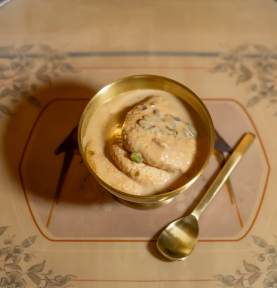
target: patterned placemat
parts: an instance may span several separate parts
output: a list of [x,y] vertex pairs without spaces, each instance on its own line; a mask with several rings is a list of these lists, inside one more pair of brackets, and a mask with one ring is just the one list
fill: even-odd
[[[216,1],[176,1],[155,3],[144,1],[138,3],[125,1],[113,2],[64,1],[10,1],[0,9],[0,189],[0,286],[5,287],[151,287],[274,287],[276,283],[277,255],[276,250],[276,180],[277,98],[276,1],[255,0],[250,3],[239,1],[228,2]],[[171,78],[187,86],[201,98],[211,113],[217,134],[217,144],[207,169],[194,185],[167,205],[156,210],[140,211],[123,206],[97,183],[84,166],[76,145],[76,128],[83,108],[95,92],[116,79],[134,74],[154,74]],[[193,254],[185,262],[171,262],[164,259],[155,249],[155,240],[163,227],[173,220],[191,211],[218,171],[224,160],[243,134],[249,131],[256,135],[255,142],[200,219],[200,240]],[[54,200],[54,193],[60,194],[58,204]],[[56,149],[65,141],[64,149]]]

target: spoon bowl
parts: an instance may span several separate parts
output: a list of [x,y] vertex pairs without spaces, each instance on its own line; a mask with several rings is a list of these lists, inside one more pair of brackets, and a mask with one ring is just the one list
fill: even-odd
[[163,256],[171,260],[177,260],[181,261],[186,259],[194,249],[198,241],[199,231],[198,219],[204,210],[219,190],[247,150],[255,137],[252,133],[246,133],[237,146],[211,185],[206,193],[191,214],[185,217],[178,219],[167,226],[160,235],[157,241],[156,246]]
[[[179,261],[183,260],[190,255],[190,254],[194,249],[198,241],[199,229],[198,221],[194,215],[189,215],[173,222],[161,233],[158,239],[158,243],[157,247],[161,254],[167,258],[171,260],[179,260]],[[182,241],[179,240],[182,239]]]

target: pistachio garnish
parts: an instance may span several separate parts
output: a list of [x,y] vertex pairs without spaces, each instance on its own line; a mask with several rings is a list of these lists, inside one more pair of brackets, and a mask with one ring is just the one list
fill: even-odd
[[184,128],[184,133],[185,137],[189,137],[189,136],[193,137],[193,136],[192,132],[185,129]]
[[140,108],[138,109],[141,110],[147,110],[147,107],[144,105],[140,105],[136,107]]
[[191,123],[187,123],[188,126],[190,131],[193,135],[195,138],[197,136],[197,132],[194,127]]
[[174,129],[177,125],[179,123],[176,121],[175,121],[170,124]]
[[177,121],[181,121],[181,119],[177,117],[174,117],[174,120]]
[[142,158],[140,153],[134,152],[136,153],[132,153],[130,156],[131,160],[137,163],[141,163],[142,162]]
[[178,130],[175,130],[174,133],[175,136],[179,135],[178,134]]
[[140,170],[136,171],[135,176],[139,176],[140,175],[140,171],[138,171]]
[[150,126],[152,127],[146,128],[146,130],[153,131],[157,131],[158,129],[158,127],[154,126]]
[[148,121],[141,119],[141,121],[140,119],[138,123],[141,128],[145,129],[149,127],[149,125]]
[[144,115],[143,118],[144,119],[149,122],[152,122],[152,118],[148,115]]
[[94,156],[96,153],[92,150],[90,150],[89,153],[90,155]]
[[171,131],[173,131],[173,129],[171,127],[167,126],[166,127],[167,129]]
[[156,116],[160,117],[161,115],[160,116],[160,111],[157,109],[156,108],[153,112]]

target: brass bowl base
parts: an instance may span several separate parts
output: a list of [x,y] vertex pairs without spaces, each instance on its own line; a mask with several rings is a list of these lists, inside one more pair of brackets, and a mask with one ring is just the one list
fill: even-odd
[[116,199],[126,206],[127,206],[131,208],[142,210],[146,210],[158,208],[167,204],[173,200],[173,198],[162,201],[151,203],[138,203],[132,202],[122,199],[118,197],[116,197]]

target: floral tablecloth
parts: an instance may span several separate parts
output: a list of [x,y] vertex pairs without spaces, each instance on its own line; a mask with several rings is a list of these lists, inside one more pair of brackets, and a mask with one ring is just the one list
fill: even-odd
[[[275,287],[277,283],[276,177],[277,169],[277,2],[273,0],[231,1],[179,1],[86,1],[57,1],[13,0],[0,8],[0,229],[0,287],[7,287],[216,287]],[[146,211],[134,210],[122,205],[90,176],[80,157],[76,140],[76,128],[83,109],[95,92],[116,79],[134,74],[152,74],[164,76],[180,82],[190,88],[204,101],[214,121],[219,148],[215,149],[207,169],[192,187],[164,207]],[[162,228],[175,219],[191,211],[221,166],[225,158],[243,134],[249,131],[256,135],[255,142],[200,219],[200,240],[193,254],[184,262],[171,262],[162,257],[155,248],[155,242]]]

